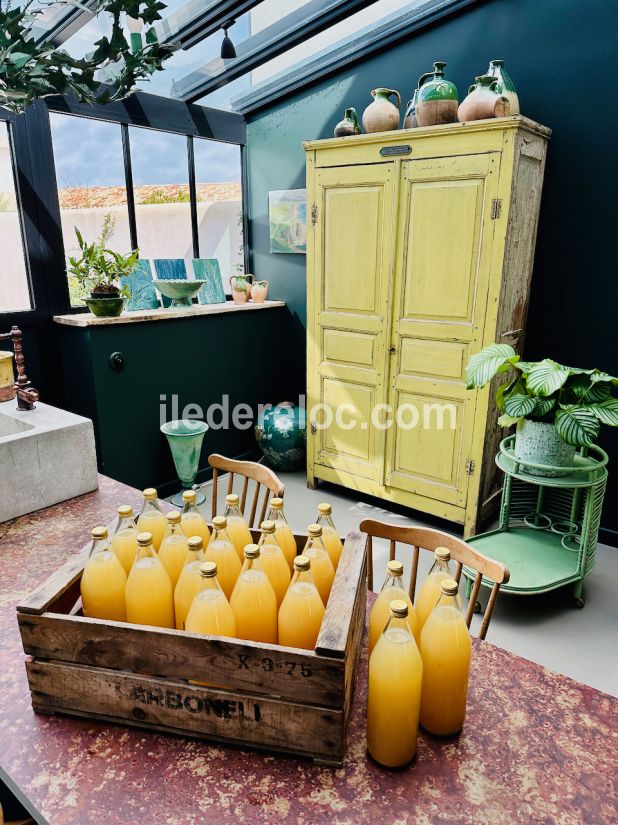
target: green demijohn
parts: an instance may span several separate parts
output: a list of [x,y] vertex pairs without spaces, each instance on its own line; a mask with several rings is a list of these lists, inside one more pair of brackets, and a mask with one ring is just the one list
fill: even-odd
[[433,63],[434,71],[420,75],[418,87],[419,91],[416,107],[416,117],[419,126],[430,126],[451,123],[457,121],[458,94],[456,86],[445,78],[444,71],[446,63],[441,61],[437,61]]
[[278,471],[290,471],[304,465],[306,454],[306,422],[305,409],[288,402],[282,402],[260,414],[255,429],[256,440],[269,465]]
[[356,135],[361,133],[356,110],[353,106],[345,109],[344,118],[335,126],[334,133],[334,137],[339,137]]
[[[171,498],[171,502],[178,507],[183,507],[182,493],[184,489],[191,489],[196,477],[199,465],[199,461],[203,440],[208,427],[204,422],[186,419],[166,422],[160,428],[161,432],[167,437],[177,473],[183,489]],[[205,499],[204,495],[198,491],[196,503],[201,504]]]

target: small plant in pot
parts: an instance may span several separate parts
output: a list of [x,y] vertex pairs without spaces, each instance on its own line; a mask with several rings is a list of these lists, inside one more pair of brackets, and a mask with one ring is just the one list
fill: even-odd
[[543,476],[560,476],[570,472],[552,468],[573,466],[576,449],[590,447],[598,436],[601,424],[618,427],[618,379],[597,369],[583,369],[564,366],[548,358],[538,362],[522,361],[510,345],[496,343],[488,346],[470,358],[465,371],[467,389],[483,388],[497,375],[508,375],[508,380],[496,391],[496,403],[501,413],[497,423],[503,427],[516,426],[515,456],[520,460],[540,465],[551,465],[548,469],[528,467],[526,473]]
[[128,285],[122,283],[122,278],[129,276],[135,267],[138,257],[137,249],[126,255],[107,248],[107,244],[114,231],[114,217],[108,213],[104,219],[102,230],[98,238],[92,243],[87,243],[76,226],[75,231],[81,253],[81,257],[69,257],[68,273],[72,275],[83,291],[90,293],[90,297],[83,299],[93,314],[100,317],[114,317],[121,314],[126,300],[131,295]]

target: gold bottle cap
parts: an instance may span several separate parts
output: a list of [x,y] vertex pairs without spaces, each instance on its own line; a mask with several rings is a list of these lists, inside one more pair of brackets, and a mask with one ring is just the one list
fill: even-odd
[[270,520],[266,520],[261,523],[261,528],[262,532],[268,534],[275,533],[276,529],[275,522]]
[[332,511],[332,506],[328,503],[320,503],[318,506],[318,512],[322,515],[331,515]]
[[394,600],[390,603],[390,607],[392,615],[399,618],[404,618],[408,616],[408,606],[406,602],[398,599],[399,600]]
[[142,546],[146,546],[152,543],[152,533],[148,532],[149,531],[145,531],[139,533],[136,538],[137,538],[138,545]]
[[275,497],[271,499],[270,505],[272,509],[278,510],[283,509],[283,505],[284,503],[283,498],[277,497]]
[[143,490],[143,495],[146,500],[156,500],[157,498],[157,490],[154,488],[147,488]]
[[180,523],[181,519],[181,514],[177,511],[173,511],[167,514],[167,520],[169,524],[176,524]]
[[104,526],[95,526],[91,531],[91,538],[97,540],[104,539],[108,537],[108,529]]
[[311,562],[310,558],[304,555],[297,555],[294,560],[294,569],[300,572],[310,570]]
[[435,551],[434,556],[435,554],[435,559],[444,562],[448,562],[451,557],[449,549],[444,547],[438,547]]
[[131,505],[120,505],[117,510],[118,515],[122,518],[127,518],[133,516],[133,509]]
[[203,563],[200,567],[200,573],[202,577],[207,578],[211,578],[216,576],[218,571],[216,562],[208,561]]
[[184,501],[188,503],[194,502],[196,499],[196,491],[192,489],[188,490],[184,490],[182,496]]
[[239,496],[236,494],[232,493],[226,495],[226,501],[227,505],[231,506],[231,507],[240,505],[239,504]]
[[212,523],[215,528],[220,530],[225,529],[227,525],[227,521],[226,517],[222,516],[215,516]]
[[315,524],[310,524],[307,528],[308,535],[317,537],[322,535],[322,529],[321,525]]
[[447,595],[453,596],[458,594],[458,585],[456,581],[451,579],[444,579],[441,583],[441,590],[442,594]]
[[390,575],[397,577],[401,577],[404,572],[404,568],[403,563],[397,560],[390,560],[387,565],[387,570]]
[[260,551],[258,545],[254,544],[247,544],[244,549],[244,557],[247,559],[257,559],[260,555]]
[[192,536],[188,538],[187,543],[189,550],[194,551],[200,551],[203,547],[203,541],[202,537],[198,536]]

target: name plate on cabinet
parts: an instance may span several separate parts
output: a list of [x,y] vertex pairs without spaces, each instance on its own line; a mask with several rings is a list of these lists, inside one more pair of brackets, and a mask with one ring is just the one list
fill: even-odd
[[393,146],[382,147],[380,150],[380,155],[385,157],[390,156],[399,156],[411,154],[413,148],[409,145],[397,145]]

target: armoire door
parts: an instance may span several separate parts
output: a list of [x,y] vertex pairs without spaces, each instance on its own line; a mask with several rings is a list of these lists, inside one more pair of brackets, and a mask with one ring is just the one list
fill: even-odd
[[491,270],[496,195],[500,156],[497,152],[474,155],[403,162],[399,206],[399,233],[394,294],[394,310],[391,337],[390,403],[399,410],[401,424],[396,422],[388,435],[385,484],[462,508],[466,503],[470,473],[474,471],[472,456],[475,406],[475,394],[465,390],[463,375],[469,352],[481,349]]
[[309,305],[314,307],[315,315],[310,321],[309,347],[314,347],[309,362],[309,408],[317,403],[324,406],[312,419],[313,460],[316,464],[383,483],[385,433],[372,426],[372,409],[385,399],[385,351],[389,316],[388,303],[395,231],[393,210],[394,204],[393,163],[316,170],[314,198],[317,210],[314,243],[314,279],[309,281]]

